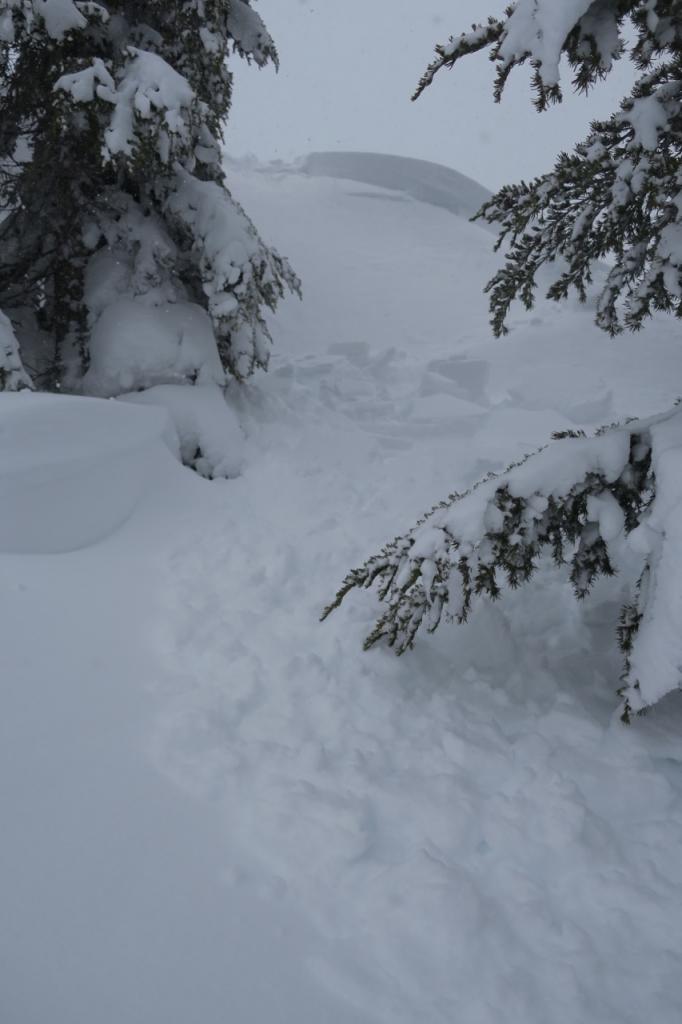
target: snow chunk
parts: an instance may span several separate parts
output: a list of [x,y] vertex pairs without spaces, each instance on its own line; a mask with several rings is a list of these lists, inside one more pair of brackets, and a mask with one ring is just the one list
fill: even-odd
[[[229,6],[227,27],[236,49],[242,55],[252,59],[260,66],[264,66],[271,58],[278,67],[277,53],[274,43],[259,14],[251,8],[246,0],[232,0]],[[211,52],[210,39],[203,39],[207,50]]]
[[7,553],[56,553],[85,547],[107,537],[129,517],[143,493],[153,468],[164,448],[162,440],[168,426],[168,416],[160,409],[132,410],[97,399],[39,394],[25,392],[0,395],[0,551]]
[[0,41],[13,43],[15,39],[14,13],[19,14],[30,29],[35,30],[36,20],[39,28],[43,28],[51,39],[60,39],[68,32],[86,27],[87,23],[85,15],[96,16],[103,21],[108,20],[108,11],[94,0],[85,0],[78,2],[71,0],[4,0],[0,5]]
[[[85,296],[90,316],[89,321],[92,325],[110,304],[122,298],[132,298],[149,307],[170,304],[187,298],[186,290],[166,270],[178,257],[177,249],[165,230],[159,218],[151,216],[145,217],[136,205],[131,203],[125,213],[108,233],[109,246],[98,250],[89,260],[85,278]],[[99,226],[95,224],[91,229],[96,245],[100,238]]]
[[95,58],[90,66],[79,72],[64,75],[58,79],[54,86],[55,91],[63,91],[70,95],[76,103],[92,102],[96,95],[101,95],[100,91],[103,87],[105,97],[115,88],[115,83],[104,62],[99,58]]
[[680,626],[682,622],[682,414],[652,426],[652,465],[656,480],[656,498],[646,526],[646,534],[637,538],[640,547],[648,546],[649,569],[644,578],[643,613],[631,655],[629,677],[633,682],[626,695],[633,711],[651,705],[682,685],[682,638]]
[[587,500],[587,516],[589,521],[597,524],[601,536],[606,543],[610,543],[619,537],[625,528],[625,517],[622,509],[617,501],[610,492],[606,491],[598,496],[590,495]]
[[[628,461],[630,449],[630,431],[620,428],[592,438],[568,438],[556,441],[505,473],[487,480],[437,515],[434,521],[445,526],[462,543],[477,544],[480,539],[482,522],[490,529],[495,527],[489,520],[497,491],[506,486],[512,496],[532,501],[534,507],[541,511],[547,495],[566,495],[577,481],[584,479],[589,473],[601,474],[607,482],[613,482],[619,477]],[[623,527],[605,498],[603,503],[595,512],[596,520],[609,533],[618,528],[615,537]],[[430,520],[428,528],[434,525]]]
[[632,126],[634,131],[634,143],[640,145],[645,149],[653,151],[657,149],[659,133],[664,130],[669,121],[669,113],[658,94],[636,98],[627,113],[620,115],[620,120],[629,122]]
[[71,0],[33,0],[33,8],[35,15],[41,18],[44,22],[47,33],[52,38],[58,39],[71,30],[84,28],[87,23],[85,18],[78,8],[79,6]]
[[7,316],[0,311],[0,391],[14,391],[32,387],[31,381],[22,364],[19,349],[19,345],[11,323]]
[[215,387],[192,387],[185,385],[160,385],[144,391],[121,396],[122,401],[163,407],[169,414],[176,431],[179,447],[175,446],[175,452],[183,462],[207,478],[225,477],[230,478],[240,475],[243,468],[244,437],[237,416],[227,403],[222,389]]
[[500,56],[506,65],[523,58],[530,52],[534,60],[539,62],[543,83],[548,86],[559,83],[559,66],[562,47],[570,31],[594,4],[592,0],[542,0],[519,0],[508,20],[504,39],[500,47]]
[[129,51],[135,58],[126,65],[124,75],[115,90],[101,85],[97,90],[99,97],[113,104],[115,108],[110,125],[105,134],[106,148],[111,155],[122,153],[131,156],[135,145],[135,118],[149,119],[154,111],[165,111],[164,119],[168,130],[173,134],[186,135],[187,129],[185,113],[192,105],[195,95],[187,80],[170,66],[163,58],[156,54],[130,47]]
[[95,324],[90,341],[90,367],[84,379],[85,388],[92,394],[109,397],[140,388],[189,380],[201,384],[224,384],[224,375],[210,318],[201,307],[193,303],[179,302],[149,307],[138,300],[121,298],[107,306]]
[[609,482],[613,482],[620,476],[629,458],[631,433],[626,429],[615,429],[593,438],[566,438],[555,442],[512,471],[509,476],[509,489],[512,494],[519,497],[528,497],[534,493],[559,495],[568,493],[577,481],[583,479],[590,473],[599,473]]

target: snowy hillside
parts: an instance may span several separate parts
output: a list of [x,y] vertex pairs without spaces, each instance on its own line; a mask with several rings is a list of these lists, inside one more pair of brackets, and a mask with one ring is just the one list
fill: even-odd
[[[517,309],[506,340],[492,340],[482,287],[496,265],[489,232],[465,220],[480,186],[434,165],[369,155],[315,155],[297,169],[230,167],[231,188],[304,280],[304,302],[288,298],[272,325],[275,345],[269,373],[231,391],[230,478],[209,482],[181,467],[167,447],[169,422],[145,406],[117,403],[150,462],[116,518],[58,555],[8,539],[0,559],[5,597],[0,728],[1,881],[0,1020],[4,1024],[561,1024],[677,1024],[682,1017],[682,753],[682,701],[670,697],[628,730],[614,718],[620,661],[612,643],[623,583],[616,578],[578,607],[565,576],[548,566],[538,584],[477,613],[466,627],[444,627],[399,660],[384,648],[362,653],[362,642],[376,616],[376,597],[363,593],[322,626],[317,618],[346,572],[444,496],[545,442],[552,432],[657,412],[675,401],[679,377],[679,325],[661,318],[638,335],[612,341],[593,326],[590,309],[541,303],[531,315]],[[69,465],[53,481],[60,495],[98,492],[97,460],[91,478]],[[90,407],[93,445],[113,403],[97,400]],[[38,428],[21,483],[24,496],[40,460]],[[0,473],[0,500],[9,502],[16,473]],[[0,395],[0,441],[15,417]],[[110,438],[102,444],[100,471],[116,454]],[[38,397],[47,448],[51,409]],[[49,509],[49,481],[35,479]]]

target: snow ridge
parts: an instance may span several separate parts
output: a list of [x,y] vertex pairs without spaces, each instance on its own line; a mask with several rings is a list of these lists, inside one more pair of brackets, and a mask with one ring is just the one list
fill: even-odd
[[458,216],[471,218],[490,197],[491,193],[476,181],[446,166],[427,161],[385,154],[340,151],[311,153],[299,163],[301,170],[312,176],[321,176],[350,180],[404,193],[414,199],[449,211]]

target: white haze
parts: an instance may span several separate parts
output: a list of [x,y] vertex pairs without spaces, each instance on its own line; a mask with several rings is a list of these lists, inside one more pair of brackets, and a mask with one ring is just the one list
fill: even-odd
[[530,105],[529,70],[520,68],[511,77],[502,103],[495,106],[492,96],[494,68],[484,55],[473,55],[452,72],[443,72],[417,104],[409,98],[436,45],[505,6],[497,0],[449,0],[425,0],[417,6],[410,0],[347,0],[343,4],[322,0],[259,0],[258,8],[278,43],[281,60],[280,75],[246,66],[237,68],[234,107],[229,127],[229,150],[234,157],[251,153],[264,160],[289,160],[315,150],[366,150],[410,156],[446,164],[495,189],[506,182],[529,177],[549,169],[558,151],[585,136],[590,120],[610,114],[626,91],[634,73],[626,60],[612,76],[587,97],[573,95],[569,82],[565,103],[540,116]]

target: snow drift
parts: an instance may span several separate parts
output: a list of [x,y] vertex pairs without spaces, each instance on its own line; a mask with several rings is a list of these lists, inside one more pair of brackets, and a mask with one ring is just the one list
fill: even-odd
[[301,161],[300,168],[308,175],[350,180],[389,190],[401,192],[421,202],[445,209],[456,215],[471,218],[490,197],[491,193],[476,181],[444,165],[417,159],[377,153],[340,151],[311,153]]
[[169,416],[160,408],[131,407],[94,399],[22,392],[0,395],[0,551],[7,553],[55,553],[85,547],[108,536],[129,517],[153,475],[153,468],[164,450],[169,434]]
[[219,477],[231,478],[239,475],[243,466],[244,439],[236,413],[227,402],[223,388],[207,386],[173,385],[165,384],[120,396],[121,400],[147,406],[157,406],[166,410],[175,429],[179,445],[178,456],[184,464],[208,479]]

